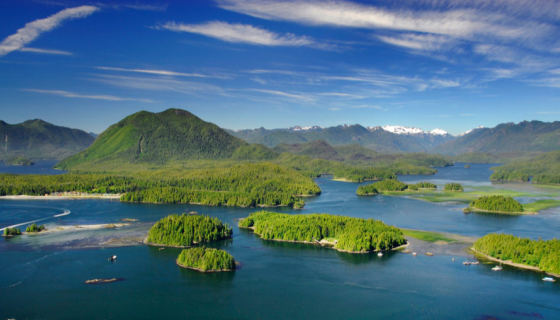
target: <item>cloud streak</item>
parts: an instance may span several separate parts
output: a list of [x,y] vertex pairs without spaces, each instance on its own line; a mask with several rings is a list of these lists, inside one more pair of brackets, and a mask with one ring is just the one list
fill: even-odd
[[221,76],[213,76],[195,73],[184,73],[165,70],[141,69],[130,69],[113,67],[109,67],[99,66],[100,67],[95,67],[96,69],[113,71],[128,72],[148,74],[156,75],[171,76],[193,77],[200,78],[210,78],[229,79],[229,77]]
[[281,35],[262,28],[246,24],[232,24],[225,22],[213,21],[201,24],[185,24],[170,22],[156,28],[161,29],[165,29],[177,32],[186,32],[199,34],[228,42],[268,46],[298,46],[316,47],[320,45],[309,37],[299,36],[289,33]]
[[117,101],[134,101],[148,103],[152,103],[153,101],[149,99],[144,99],[128,98],[120,97],[109,95],[99,95],[81,94],[67,91],[59,90],[53,90],[31,89],[20,89],[23,91],[43,94],[54,95],[69,98],[73,98],[92,99],[96,100]]
[[65,51],[49,49],[33,48],[27,47],[25,47],[23,48],[18,51],[23,52],[27,52],[44,54],[61,55],[73,55],[73,53]]
[[81,6],[79,7],[65,9],[55,14],[43,19],[39,19],[26,24],[23,28],[19,29],[16,34],[9,36],[0,43],[0,57],[4,56],[11,52],[22,49],[26,45],[38,38],[42,33],[53,30],[61,25],[63,21],[88,17],[99,9],[94,6]]

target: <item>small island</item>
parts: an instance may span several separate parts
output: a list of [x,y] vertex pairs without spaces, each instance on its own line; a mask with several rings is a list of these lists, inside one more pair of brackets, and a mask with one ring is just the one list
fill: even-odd
[[12,228],[8,227],[4,229],[4,233],[3,236],[6,237],[12,237],[17,235],[21,235],[22,234],[20,229],[18,228]]
[[28,226],[27,225],[26,232],[29,233],[38,233],[42,231],[46,230],[44,225],[38,225],[34,223]]
[[251,229],[263,239],[268,240],[317,244],[331,247],[339,251],[353,253],[369,253],[375,251],[389,250],[407,244],[403,232],[399,228],[387,225],[378,220],[356,218],[326,214],[310,214],[294,215],[263,211],[251,214],[239,222],[239,227]]
[[35,164],[34,162],[26,158],[21,156],[17,156],[17,157],[10,158],[4,161],[6,165],[15,166],[30,166]]
[[495,234],[491,233],[477,240],[474,244],[472,249],[477,253],[481,254],[490,260],[496,261],[508,265],[538,271],[542,271],[560,278],[560,240],[555,239],[549,240],[534,240],[527,238],[516,237],[512,235],[502,234]]
[[457,183],[447,183],[444,188],[444,191],[462,192],[464,191],[463,187],[461,184]]
[[195,244],[206,242],[217,241],[231,237],[232,233],[232,229],[227,223],[223,224],[219,219],[210,217],[205,215],[190,215],[184,214],[180,215],[174,214],[166,217],[155,223],[150,230],[146,239],[146,244],[158,246],[189,247]]
[[513,214],[532,214],[528,212],[525,212],[523,206],[519,202],[508,196],[493,195],[491,196],[482,196],[475,200],[470,203],[468,207],[471,211],[480,212],[500,213]]
[[400,181],[391,179],[387,179],[368,185],[363,186],[359,186],[356,192],[357,195],[376,195],[380,193],[400,192],[407,191],[431,190],[435,190],[438,188],[435,184],[428,182],[421,182],[414,184],[406,184]]
[[195,248],[190,248],[182,250],[176,261],[177,265],[181,266],[181,267],[195,270],[201,272],[221,272],[234,271],[236,268],[236,264],[234,258],[227,252],[223,250],[201,247],[197,247]]

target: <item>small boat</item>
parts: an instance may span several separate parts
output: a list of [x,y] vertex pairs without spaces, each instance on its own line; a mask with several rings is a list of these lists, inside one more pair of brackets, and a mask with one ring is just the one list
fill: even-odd
[[474,262],[465,261],[464,263],[463,261],[463,265],[478,265],[479,263],[478,261]]
[[414,252],[413,251],[412,256],[417,256],[417,254],[418,253]]
[[500,271],[504,268],[502,266],[498,266],[498,265],[494,267],[491,269],[494,271]]
[[166,249],[162,247],[158,249],[161,250],[159,251]]
[[118,256],[114,255],[112,256],[107,260],[112,261],[113,261],[117,259],[117,257]]
[[379,256],[377,257],[382,257],[383,255],[382,251],[381,253],[380,251],[377,255]]
[[554,278],[550,277],[544,277],[542,280],[546,282],[555,282],[556,280]]

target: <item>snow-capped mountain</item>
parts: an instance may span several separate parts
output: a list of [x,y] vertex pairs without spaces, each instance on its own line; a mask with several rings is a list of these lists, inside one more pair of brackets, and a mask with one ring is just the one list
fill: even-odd
[[486,127],[483,126],[479,126],[477,127],[472,129],[460,134],[459,136],[463,136],[468,134],[476,130],[482,129]]
[[388,132],[401,135],[413,135],[420,136],[424,135],[439,136],[449,136],[448,132],[441,129],[437,128],[428,132],[421,129],[420,128],[403,126],[386,125],[382,127],[367,127],[368,130],[372,131],[377,130],[380,128]]
[[320,130],[324,129],[323,127],[319,126],[303,126],[305,127],[299,126],[296,126],[288,128],[288,131],[307,131],[316,130]]

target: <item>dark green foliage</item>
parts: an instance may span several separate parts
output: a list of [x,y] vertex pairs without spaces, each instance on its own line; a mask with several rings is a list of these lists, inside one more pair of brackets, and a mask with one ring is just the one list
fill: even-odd
[[360,186],[357,189],[356,194],[359,195],[377,195],[379,192],[373,183],[368,185]]
[[153,225],[148,234],[147,242],[159,245],[180,246],[190,246],[194,244],[221,240],[232,236],[232,229],[228,224],[224,224],[218,219],[203,215],[189,215],[183,214],[181,215],[170,215],[160,220]]
[[223,250],[214,249],[202,247],[183,249],[177,259],[177,263],[185,267],[193,268],[205,271],[225,271],[234,270],[236,267],[234,258],[227,252]]
[[491,176],[492,180],[526,181],[530,180],[534,183],[549,184],[560,184],[560,150],[557,151],[549,152],[535,157],[529,160],[516,162],[502,166],[490,168],[495,172]]
[[489,234],[475,241],[474,246],[475,250],[498,259],[526,265],[536,267],[543,271],[560,274],[560,241],[556,239],[546,241],[540,240],[533,240],[526,238],[522,238],[504,234]]
[[6,174],[0,175],[0,195],[41,195],[67,191],[73,191],[89,193],[128,193],[122,196],[121,201],[135,201],[167,203],[188,202],[217,205],[253,206],[258,205],[302,205],[302,200],[294,198],[294,195],[315,195],[320,193],[320,189],[312,179],[301,174],[297,171],[269,163],[239,165],[227,168],[200,169],[176,172],[171,170],[124,175],[84,174],[48,175],[18,175]]
[[18,228],[9,228],[9,227],[4,229],[4,235],[6,236],[10,236],[21,235],[21,230]]
[[469,205],[469,207],[479,209],[492,211],[509,212],[523,212],[524,210],[522,205],[511,197],[496,195],[494,196],[482,196],[477,199],[472,201]]
[[406,241],[401,230],[395,227],[387,225],[380,221],[371,219],[363,219],[324,214],[292,215],[263,211],[250,214],[246,219],[239,222],[239,227],[254,228],[255,233],[260,234],[263,239],[272,240],[307,242],[321,241],[323,239],[333,238],[337,240],[335,248],[342,251],[365,252],[376,250],[387,250],[404,244]]
[[112,167],[135,163],[145,163],[161,165],[173,160],[202,159],[219,159],[230,158],[239,147],[248,145],[244,141],[232,136],[214,124],[206,122],[186,111],[178,109],[169,109],[160,113],[154,113],[143,111],[131,115],[112,126],[99,135],[92,146],[84,151],[60,162],[57,167],[65,169],[87,168],[92,164],[105,163],[107,167]]
[[357,190],[357,195],[374,195],[381,191],[399,191],[412,190],[416,191],[420,189],[436,189],[437,187],[435,184],[427,182],[420,182],[416,184],[411,184],[409,185],[399,181],[395,180],[384,180],[372,184],[363,186],[359,186]]
[[447,183],[444,188],[444,191],[464,191],[462,185],[458,183]]
[[413,184],[409,184],[408,187],[409,190],[429,189],[437,189],[437,185],[434,184],[429,182],[418,182],[420,183]]
[[4,161],[6,165],[25,166],[30,166],[35,164],[34,162],[24,157],[20,156],[17,156],[15,157],[10,158]]
[[25,121],[24,123],[12,125],[0,120],[0,160],[4,160],[19,156],[27,158],[38,159],[62,159],[72,155],[88,147],[93,143],[94,139],[91,135],[81,130],[57,126],[38,119]]
[[322,140],[317,140],[306,143],[294,144],[288,144],[284,143],[280,144],[273,148],[273,150],[279,153],[288,152],[295,155],[301,155],[308,156],[312,158],[319,158],[329,160],[337,160],[341,161],[345,159],[337,154],[339,153],[330,145],[326,141]]
[[44,230],[46,230],[45,229],[44,225],[37,225],[34,223],[26,227],[26,232],[40,232]]
[[242,146],[235,150],[232,156],[232,159],[241,160],[270,160],[275,158],[279,155],[273,151],[265,146],[258,144],[252,144],[250,145],[246,145]]

